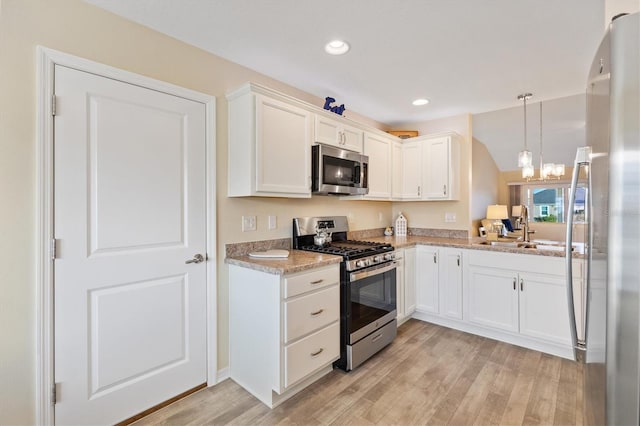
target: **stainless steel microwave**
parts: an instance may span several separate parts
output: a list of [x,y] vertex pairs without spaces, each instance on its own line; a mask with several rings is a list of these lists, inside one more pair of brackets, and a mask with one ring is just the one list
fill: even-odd
[[332,194],[339,195],[362,195],[368,193],[368,156],[359,153],[321,144],[312,146],[312,193],[324,195]]

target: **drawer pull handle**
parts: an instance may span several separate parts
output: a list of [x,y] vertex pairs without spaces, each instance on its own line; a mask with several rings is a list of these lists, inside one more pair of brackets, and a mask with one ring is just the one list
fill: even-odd
[[318,311],[312,312],[309,314],[312,316],[316,316],[321,314],[322,312],[323,314],[324,309],[319,309]]
[[321,348],[319,350],[315,352],[310,354],[310,356],[315,357],[319,355],[323,352],[323,350],[325,349]]
[[374,342],[378,340],[382,337],[382,333],[379,334],[372,339],[371,342]]
[[324,280],[322,279],[318,279],[320,280],[312,281],[311,280],[310,284],[314,285],[322,283]]

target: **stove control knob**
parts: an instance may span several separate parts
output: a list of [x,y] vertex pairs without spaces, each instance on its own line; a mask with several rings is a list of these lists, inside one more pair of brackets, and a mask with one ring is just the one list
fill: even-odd
[[358,260],[355,265],[357,266],[355,267],[362,267],[367,266],[366,262],[364,261],[366,260]]
[[383,257],[384,256],[375,256],[373,259],[374,262],[377,263],[378,263],[384,260]]
[[394,254],[392,253],[387,253],[389,254],[385,254],[384,258],[386,259],[384,260],[393,260],[394,258]]

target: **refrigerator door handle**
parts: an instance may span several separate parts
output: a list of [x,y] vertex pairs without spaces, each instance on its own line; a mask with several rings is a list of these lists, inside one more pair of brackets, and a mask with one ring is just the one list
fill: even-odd
[[[568,305],[570,327],[570,331],[575,360],[581,362],[585,362],[585,352],[586,346],[584,341],[578,341],[577,330],[577,325],[575,311],[575,304],[573,290],[572,252],[575,199],[579,174],[581,166],[587,166],[590,161],[590,147],[584,147],[578,149],[575,160],[571,184],[567,214],[566,240],[565,251],[566,280],[566,286]],[[588,197],[592,188],[588,187]]]

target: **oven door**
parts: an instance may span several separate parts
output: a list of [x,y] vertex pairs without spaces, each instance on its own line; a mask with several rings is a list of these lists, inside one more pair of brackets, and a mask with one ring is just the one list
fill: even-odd
[[347,321],[347,344],[351,345],[396,318],[396,272],[397,262],[391,262],[374,266],[358,271],[350,273],[347,292],[349,297]]

